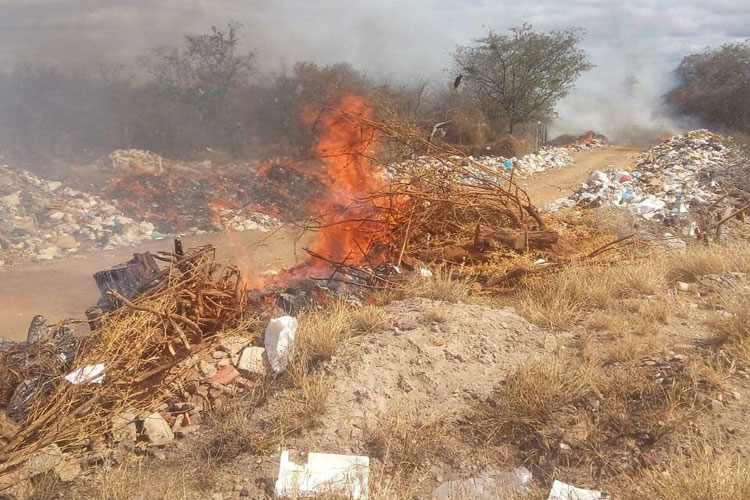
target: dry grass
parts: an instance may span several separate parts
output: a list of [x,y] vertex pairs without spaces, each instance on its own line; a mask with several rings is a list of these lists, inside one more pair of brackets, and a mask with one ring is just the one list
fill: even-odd
[[665,270],[658,261],[641,261],[617,266],[595,267],[579,265],[571,265],[552,277],[541,277],[527,281],[517,295],[516,303],[521,313],[533,322],[553,328],[566,328],[578,322],[587,314],[608,308],[615,300],[622,299],[636,298],[646,295],[655,295],[666,285]]
[[682,281],[691,282],[702,276],[710,274],[721,274],[729,272],[750,272],[750,254],[747,243],[734,243],[727,245],[693,245],[683,252],[673,252],[667,259],[669,268],[668,277],[670,282]]
[[[628,439],[644,450],[681,427],[695,415],[697,384],[690,371],[678,368],[658,384],[652,374],[632,362],[600,365],[557,356],[530,361],[520,366],[488,399],[477,404],[467,422],[469,429],[487,443],[494,445],[512,445],[517,448],[519,459],[534,464],[550,463],[563,465],[589,463],[603,471],[614,474],[622,472],[624,466],[635,470],[639,465],[634,455],[628,464],[610,463],[611,448]],[[571,448],[566,452],[560,452],[559,443],[565,443]]]
[[92,478],[86,481],[82,488],[77,488],[73,491],[66,489],[64,495],[55,498],[68,498],[92,500],[131,500],[135,498],[142,500],[186,500],[194,497],[191,491],[190,482],[190,471],[186,468],[173,465],[148,466],[141,463],[133,465],[125,465],[118,467],[108,467],[103,469]]
[[640,477],[632,481],[632,486],[625,498],[640,500],[644,498],[666,500],[737,500],[750,498],[750,466],[743,459],[724,456],[715,457],[700,453],[695,459],[674,465],[665,469],[647,471]]
[[414,297],[421,297],[453,303],[472,301],[473,282],[456,276],[450,269],[434,269],[432,277],[427,278],[416,275],[411,279],[400,284],[378,292],[374,296],[375,303],[381,305],[397,300],[402,300]]
[[446,453],[447,429],[447,422],[444,415],[434,415],[426,419],[419,420],[410,414],[403,411],[398,411],[380,418],[366,428],[365,446],[369,456],[381,459],[390,475],[400,477],[411,477],[424,463],[437,454]]
[[729,315],[713,320],[714,330],[719,334],[719,340],[726,346],[726,351],[730,358],[739,365],[746,367],[750,366],[750,294],[747,290],[733,289],[723,295],[721,300],[723,308]]
[[447,322],[449,318],[448,313],[444,305],[441,304],[426,311],[423,314],[424,319],[429,322],[436,323],[443,323]]
[[365,306],[351,311],[349,319],[352,331],[357,334],[373,334],[386,328],[390,325],[390,320],[387,313],[381,308],[374,306]]

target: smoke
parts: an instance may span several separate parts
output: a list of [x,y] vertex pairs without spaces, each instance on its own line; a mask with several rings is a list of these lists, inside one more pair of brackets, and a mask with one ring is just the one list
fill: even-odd
[[244,24],[245,48],[255,50],[263,70],[276,70],[304,59],[324,64],[345,61],[367,74],[403,81],[426,78],[438,89],[454,76],[445,73],[454,45],[469,43],[490,27],[498,31],[526,22],[545,30],[577,26],[587,30],[584,47],[598,66],[580,79],[574,91],[560,103],[553,131],[573,133],[595,128],[617,140],[634,140],[645,134],[679,130],[682,125],[667,118],[660,108],[661,96],[672,86],[671,72],[683,56],[707,46],[749,38],[750,4],[743,0],[720,0],[709,2],[694,0],[635,0],[624,5],[620,0],[542,0],[532,3],[473,0],[429,0],[361,2],[342,0],[287,0],[283,2],[215,0],[188,2],[181,0],[55,0],[0,0],[0,69],[31,62],[73,67],[118,63],[137,69],[137,57],[158,45],[176,43],[186,33],[204,32],[208,27],[236,19]]

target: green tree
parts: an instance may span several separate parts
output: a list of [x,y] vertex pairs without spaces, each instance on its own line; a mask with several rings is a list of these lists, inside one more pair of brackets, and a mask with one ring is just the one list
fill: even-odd
[[584,51],[578,47],[583,31],[576,29],[543,33],[534,31],[529,24],[511,28],[509,35],[500,35],[491,30],[485,37],[475,40],[475,44],[470,46],[458,46],[453,54],[456,71],[463,76],[465,83],[475,95],[478,103],[496,123],[505,121],[510,135],[518,124],[551,117],[555,103],[568,94],[579,75],[593,67]]
[[208,34],[185,36],[183,46],[159,48],[147,62],[147,66],[163,94],[171,99],[197,108],[202,118],[209,117],[217,113],[229,93],[238,87],[243,85],[254,70],[254,56],[252,52],[243,54],[239,52],[239,32],[241,25],[236,22],[229,22],[224,30],[213,26]]
[[728,44],[684,57],[675,72],[679,84],[665,96],[667,104],[679,113],[694,116],[709,124],[723,127],[730,130],[750,133],[750,40],[743,43]]

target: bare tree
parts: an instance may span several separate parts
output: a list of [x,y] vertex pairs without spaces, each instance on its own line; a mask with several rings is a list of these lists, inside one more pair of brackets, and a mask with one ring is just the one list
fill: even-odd
[[212,25],[210,33],[185,36],[184,45],[180,47],[166,47],[158,49],[146,62],[148,69],[165,95],[179,102],[193,106],[199,110],[202,117],[208,117],[216,113],[224,99],[231,90],[244,83],[253,71],[254,53],[240,54],[238,48],[240,24],[236,22],[229,22],[224,30]]
[[495,122],[507,120],[508,133],[512,134],[516,125],[533,120],[546,119],[552,115],[554,104],[569,93],[579,75],[593,67],[584,51],[578,47],[583,31],[576,29],[543,33],[534,31],[529,24],[510,29],[510,35],[500,35],[491,30],[486,36],[475,41],[474,45],[457,47],[454,53],[455,71],[463,76],[463,80],[474,94],[480,105]]

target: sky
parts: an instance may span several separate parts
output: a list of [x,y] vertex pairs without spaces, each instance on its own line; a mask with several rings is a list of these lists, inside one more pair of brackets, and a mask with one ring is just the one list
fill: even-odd
[[490,28],[499,32],[526,22],[543,31],[579,27],[587,31],[582,45],[597,67],[580,78],[575,90],[558,105],[554,131],[574,132],[595,129],[614,135],[627,135],[629,129],[649,128],[668,129],[680,126],[659,115],[660,96],[673,85],[672,72],[683,56],[707,47],[750,39],[750,0],[538,0],[531,2],[496,0],[371,0],[241,0],[0,0],[0,67],[8,68],[23,62],[41,62],[76,67],[105,62],[137,63],[137,56],[158,45],[178,43],[183,34],[205,32],[212,24],[221,25],[236,19],[244,25],[244,47],[257,51],[259,61],[265,69],[277,69],[303,59],[325,64],[344,60],[366,73],[409,81],[426,78],[435,85],[444,85],[455,77],[444,70],[451,65],[450,54],[457,44],[467,44]]

